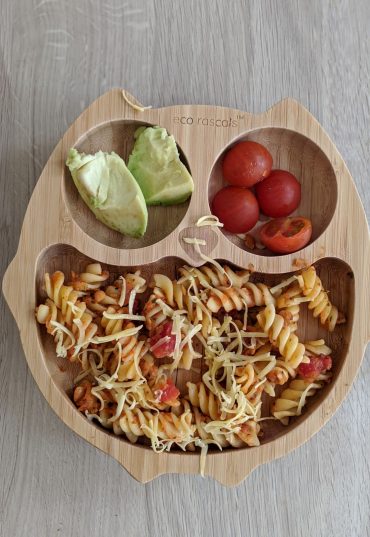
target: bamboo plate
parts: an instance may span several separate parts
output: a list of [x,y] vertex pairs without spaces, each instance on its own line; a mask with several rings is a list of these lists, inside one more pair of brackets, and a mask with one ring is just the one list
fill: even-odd
[[[326,288],[330,289],[332,300],[346,315],[348,323],[337,327],[333,334],[327,334],[307,315],[300,336],[313,338],[323,335],[334,350],[333,381],[312,400],[303,415],[292,420],[287,428],[277,423],[267,431],[260,447],[209,452],[204,472],[227,486],[243,480],[258,465],[282,456],[306,441],[324,425],[346,396],[359,368],[365,347],[370,337],[368,292],[370,287],[370,241],[366,218],[353,181],[341,156],[321,126],[306,109],[292,99],[285,99],[264,113],[256,115],[233,109],[210,106],[175,106],[159,109],[135,110],[125,102],[120,89],[114,89],[99,98],[75,121],[55,148],[43,171],[34,191],[24,220],[18,250],[4,277],[3,292],[18,325],[28,364],[41,391],[58,416],[73,430],[92,444],[112,456],[139,481],[146,482],[163,473],[199,473],[199,454],[176,452],[156,454],[149,448],[131,444],[91,423],[77,411],[67,394],[72,385],[73,369],[61,372],[51,339],[36,323],[33,313],[36,303],[43,297],[42,282],[45,271],[79,269],[93,258],[117,273],[127,267],[141,267],[145,275],[160,268],[170,276],[183,261],[196,266],[202,263],[192,246],[181,241],[184,236],[207,238],[204,254],[243,267],[253,266],[261,279],[269,283],[281,280],[282,275],[294,271],[294,260],[298,257],[315,264]],[[173,134],[180,148],[183,161],[189,166],[195,183],[195,191],[189,202],[175,207],[149,209],[149,228],[143,239],[126,238],[100,224],[79,197],[64,163],[68,149],[73,146],[85,151],[113,150],[125,158],[132,148],[134,130],[141,124],[162,126]],[[271,257],[267,251],[250,252],[244,249],[242,243],[218,229],[196,228],[195,223],[199,217],[210,213],[209,200],[222,183],[220,158],[227,147],[238,139],[250,139],[264,143],[272,154],[275,167],[286,169],[297,175],[302,184],[302,202],[298,212],[314,221],[312,242],[298,254]]]

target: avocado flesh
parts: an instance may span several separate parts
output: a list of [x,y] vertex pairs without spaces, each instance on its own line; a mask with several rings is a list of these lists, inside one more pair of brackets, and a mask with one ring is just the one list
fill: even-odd
[[70,149],[66,163],[71,173],[74,182],[82,198],[91,211],[95,214],[96,218],[108,227],[130,237],[141,237],[146,231],[148,216],[147,209],[144,198],[139,186],[121,158],[113,152],[109,154],[101,151],[93,155],[80,154],[76,149]]
[[140,127],[135,133],[135,144],[128,161],[128,168],[140,186],[147,205],[172,205],[182,203],[190,196],[194,189],[194,184],[192,178],[187,169],[181,161],[174,137],[167,134],[166,128],[156,127]]

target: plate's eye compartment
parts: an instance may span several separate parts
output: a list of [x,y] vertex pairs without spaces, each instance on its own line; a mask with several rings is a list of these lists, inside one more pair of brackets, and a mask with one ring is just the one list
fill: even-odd
[[[138,238],[125,236],[114,230],[108,228],[98,220],[82,200],[72,179],[70,171],[65,166],[63,184],[64,198],[73,220],[83,232],[102,244],[110,247],[122,249],[138,249],[153,245],[170,235],[179,225],[184,218],[189,208],[190,199],[176,205],[168,206],[148,206],[148,223],[145,234]],[[135,133],[139,127],[152,127],[141,122],[121,120],[102,124],[87,133],[76,145],[76,149],[81,153],[94,154],[100,151],[108,153],[114,152],[118,155],[127,163],[135,142]],[[181,163],[190,174],[189,164],[181,148],[177,146]]]
[[[295,176],[301,185],[301,200],[299,206],[291,215],[300,216],[311,219],[312,225],[312,235],[309,244],[315,242],[324,232],[333,218],[337,204],[338,190],[336,175],[334,169],[325,153],[311,140],[297,132],[281,128],[269,127],[258,129],[240,136],[224,149],[215,162],[212,169],[208,185],[208,195],[209,205],[211,210],[213,198],[220,189],[228,185],[223,176],[222,166],[224,157],[228,150],[238,142],[245,140],[257,142],[267,148],[273,159],[273,170],[277,169],[286,170]],[[249,234],[253,237],[253,241],[247,241],[235,234],[222,230],[227,239],[239,247],[256,255],[270,256],[274,254],[260,243],[258,230],[266,219],[261,213],[260,220]]]

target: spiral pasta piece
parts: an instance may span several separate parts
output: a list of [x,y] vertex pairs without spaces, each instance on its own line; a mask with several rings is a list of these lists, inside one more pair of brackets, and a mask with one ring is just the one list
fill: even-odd
[[147,329],[151,332],[165,321],[174,314],[173,307],[177,306],[175,303],[174,294],[179,301],[181,307],[182,302],[183,291],[178,290],[178,285],[176,282],[172,282],[167,276],[159,274],[153,276],[154,284],[154,288],[152,294],[144,305],[143,310],[143,314],[145,317],[145,324]]
[[286,307],[282,309],[278,309],[278,311],[279,315],[283,316],[286,321],[290,325],[291,331],[295,331],[298,327],[299,318],[300,312],[300,307],[298,304],[294,304]]
[[226,438],[225,434],[220,433],[216,432],[207,432],[205,428],[206,425],[211,422],[211,418],[201,413],[199,409],[197,407],[193,408],[196,431],[197,436],[202,440],[206,442],[214,442],[222,448],[230,446],[235,447],[243,447],[244,443],[239,437],[232,433]]
[[[110,362],[110,373],[113,374],[113,372],[117,370],[117,379],[121,382],[127,380],[140,378],[141,374],[140,367],[140,361],[148,353],[148,347],[147,343],[143,341],[139,341],[137,335],[135,334],[122,337],[121,336],[113,350]],[[127,322],[124,326],[120,325],[117,329],[119,331],[135,328],[135,325],[131,322]],[[118,367],[118,359],[121,363]]]
[[308,302],[308,299],[303,296],[302,289],[298,282],[294,280],[294,283],[288,286],[284,292],[279,296],[277,297],[276,302],[276,307],[280,310],[297,306],[303,302]]
[[268,304],[257,316],[258,323],[261,327],[268,335],[270,342],[278,348],[281,355],[290,366],[294,368],[297,368],[304,358],[305,348],[303,344],[299,342],[298,337],[294,334],[289,326],[281,315],[277,314],[273,304]]
[[83,303],[79,303],[79,299],[83,296],[83,293],[74,290],[72,286],[68,286],[64,285],[65,278],[64,273],[60,271],[56,271],[51,275],[48,273],[45,274],[45,288],[49,298],[61,312],[64,322],[68,326],[72,326],[72,322],[75,317],[78,316],[78,310],[76,307],[84,308],[87,306]]
[[[196,297],[193,297],[184,286],[162,274],[155,274],[153,277],[154,288],[153,293],[145,305],[143,313],[144,313],[146,326],[151,332],[169,318],[174,320],[174,329],[177,327],[181,341],[177,356],[174,360],[176,367],[190,369],[192,364],[193,359],[199,356],[194,350],[192,344],[192,335],[187,335],[202,319],[203,314],[201,301],[196,302]],[[199,324],[198,328],[202,329],[204,327]]]
[[64,325],[65,324],[65,320],[60,311],[52,300],[48,298],[45,302],[45,304],[40,304],[36,309],[36,318],[39,323],[45,325],[47,329],[48,333],[50,333],[54,330],[53,323],[57,321],[58,322]]
[[260,425],[254,420],[249,420],[241,425],[240,431],[236,434],[247,446],[252,447],[256,447],[260,445],[260,441],[258,436],[260,431]]
[[114,311],[119,307],[118,300],[110,297],[107,293],[102,290],[97,290],[94,294],[94,296],[87,296],[85,300],[88,308],[91,312],[101,315],[109,308]]
[[176,281],[172,281],[166,276],[162,274],[155,274],[153,278],[155,286],[153,292],[156,298],[162,300],[171,307],[186,312],[188,320],[195,323],[202,319],[203,313],[198,300],[198,305],[191,295],[189,291],[185,286],[180,284]]
[[235,371],[235,376],[236,384],[240,386],[242,391],[245,395],[248,401],[255,407],[261,400],[262,394],[265,388],[265,382],[263,381],[261,382],[258,376],[260,369],[256,363],[249,363],[242,367],[237,367]]
[[319,317],[321,324],[326,327],[329,331],[333,331],[336,325],[345,321],[343,314],[339,314],[337,307],[330,302],[327,292],[324,289],[321,281],[316,272],[315,267],[311,266],[301,272],[301,277],[299,280],[301,284],[303,294],[308,300],[308,307],[312,312],[315,318]]
[[123,410],[121,416],[117,421],[113,423],[113,429],[116,434],[120,434],[124,433],[129,440],[134,443],[141,436],[145,436],[151,440],[153,449],[157,451],[161,451],[166,448],[166,443],[181,443],[191,441],[194,437],[194,433],[196,428],[192,423],[192,415],[188,410],[179,416],[172,412],[161,412],[157,413],[137,408],[131,409],[126,406]]
[[80,291],[86,291],[90,290],[97,289],[109,278],[109,271],[103,271],[100,263],[91,263],[86,266],[85,272],[79,273],[71,272],[72,278],[71,284],[74,289]]
[[196,432],[200,439],[206,442],[214,442],[222,448],[230,446],[235,448],[239,448],[247,446],[251,447],[258,446],[260,443],[258,436],[260,429],[260,427],[257,422],[253,420],[249,420],[243,424],[242,424],[237,433],[233,433],[211,432],[207,431],[207,427],[212,421],[210,417],[202,414],[196,406],[193,410],[196,429]]
[[189,345],[185,345],[181,351],[181,357],[178,364],[178,368],[187,369],[185,370],[190,370],[194,359],[198,357],[198,355],[193,352]]
[[56,353],[58,357],[67,357],[68,352],[72,349],[75,344],[76,340],[71,327],[69,329],[65,324],[65,320],[60,310],[59,310],[51,299],[47,299],[44,305],[42,304],[36,308],[36,319],[40,324],[44,324],[48,333],[54,336],[54,341],[56,345]]
[[216,420],[220,418],[220,412],[219,403],[217,397],[211,392],[207,389],[203,382],[196,383],[188,382],[186,384],[188,391],[188,397],[191,404],[195,407],[200,408],[203,414],[209,416],[212,420]]
[[93,322],[93,317],[87,312],[83,311],[80,317],[75,318],[73,322],[74,324],[72,331],[76,338],[76,345],[73,352],[72,356],[75,357],[81,349],[86,348],[91,342],[94,337],[98,331],[98,325]]
[[332,349],[326,345],[325,341],[324,339],[321,339],[317,340],[313,340],[305,342],[305,347],[307,352],[317,355],[323,355],[327,356],[331,354],[332,353]]
[[[290,374],[288,369],[285,367],[285,363],[283,361],[277,360],[276,365],[267,375],[268,381],[275,385],[284,385],[289,379]],[[292,376],[295,376],[295,370],[292,369],[291,372]]]
[[[118,318],[111,319],[103,314],[100,323],[103,328],[106,335],[110,335],[115,334],[122,331],[125,320]],[[106,313],[111,314],[120,313],[120,310],[116,310],[116,308],[110,306],[106,309]],[[129,327],[135,327],[131,322]]]
[[222,307],[227,312],[234,310],[240,311],[246,308],[256,306],[262,306],[275,303],[275,299],[271,293],[267,285],[260,283],[256,284],[249,282],[240,288],[236,287],[224,287],[212,288],[209,292],[209,297],[206,304],[208,309],[214,313],[218,313]]
[[322,388],[323,383],[319,381],[311,382],[301,379],[294,379],[289,385],[281,394],[279,398],[275,400],[272,406],[272,414],[284,424],[288,424],[289,417],[302,415],[301,414],[307,398],[313,396],[318,390]]
[[134,273],[129,273],[116,280],[112,285],[108,285],[105,289],[99,289],[95,291],[93,296],[87,296],[85,300],[90,310],[99,314],[101,314],[108,310],[109,307],[111,312],[113,308],[118,309],[124,306],[129,305],[131,294],[134,294],[132,305],[136,294],[145,292],[146,288],[146,280],[140,276],[140,272],[138,271]]
[[151,332],[158,326],[168,319],[168,316],[164,313],[163,309],[157,302],[157,296],[153,294],[148,299],[143,308],[143,314],[145,318],[145,325],[147,329]]
[[247,395],[256,380],[256,376],[254,368],[252,364],[248,364],[243,367],[237,367],[235,371],[236,383],[241,386],[241,391]]
[[241,287],[250,280],[250,272],[246,270],[243,270],[235,272],[228,266],[223,266],[224,272],[222,272],[214,266],[205,265],[200,267],[190,267],[186,265],[178,269],[181,276],[179,283],[182,283],[186,281],[190,281],[194,279],[198,285],[204,288],[225,286]]
[[73,399],[77,407],[80,412],[87,412],[91,414],[94,414],[98,412],[100,404],[98,399],[91,392],[92,388],[92,384],[88,379],[84,379],[74,388],[73,395]]
[[36,310],[36,318],[41,324],[45,324],[48,332],[52,334],[56,343],[56,348],[57,356],[66,357],[73,361],[81,348],[85,347],[97,332],[98,326],[94,323],[92,314],[88,312],[86,303],[82,301],[83,293],[74,290],[72,286],[64,286],[65,275],[60,271],[56,271],[50,277],[49,273],[45,273],[45,287],[48,297],[45,304],[39,306]]

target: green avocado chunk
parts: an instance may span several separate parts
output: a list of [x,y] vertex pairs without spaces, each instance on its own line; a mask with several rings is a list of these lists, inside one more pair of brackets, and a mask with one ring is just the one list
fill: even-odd
[[132,237],[141,237],[146,231],[148,216],[147,209],[144,198],[139,186],[125,164],[121,157],[114,153],[107,153],[100,151],[93,155],[80,153],[75,149],[70,149],[68,155],[66,163],[71,173],[74,182],[83,200],[99,220],[110,228]]
[[169,135],[164,127],[140,127],[135,133],[135,144],[128,161],[128,168],[140,186],[147,205],[172,205],[182,203],[190,196],[194,189],[194,184],[192,178],[184,164],[180,160],[178,151],[174,137]]

